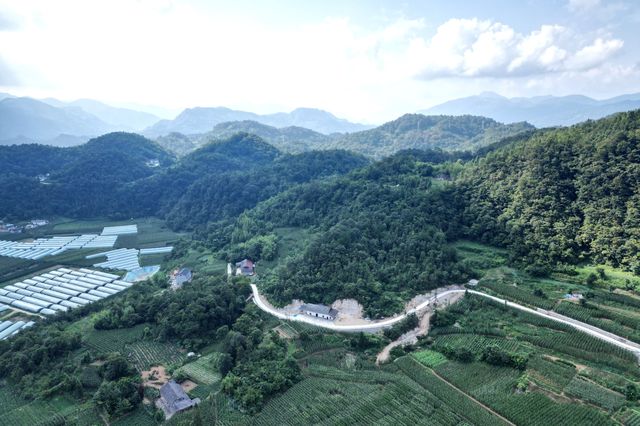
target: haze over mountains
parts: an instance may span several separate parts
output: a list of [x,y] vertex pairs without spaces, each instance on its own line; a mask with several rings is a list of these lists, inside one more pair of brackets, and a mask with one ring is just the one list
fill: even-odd
[[278,128],[295,126],[319,133],[326,134],[355,132],[373,127],[347,121],[322,110],[307,108],[299,108],[289,113],[282,112],[264,115],[249,112],[232,110],[224,107],[206,108],[201,107],[186,109],[173,120],[163,120],[152,114],[132,109],[115,107],[90,99],[82,99],[70,102],[66,102],[51,98],[41,100],[24,97],[16,97],[7,93],[0,93],[0,144],[41,143],[59,146],[77,145],[85,142],[92,137],[114,131],[130,131],[142,133],[150,137],[157,137],[176,132],[187,134],[201,134],[212,131],[215,126],[224,122],[249,120]]
[[162,120],[144,131],[145,136],[156,137],[168,134],[172,132],[179,132],[185,134],[204,133],[210,131],[216,125],[224,122],[249,120],[279,128],[292,126],[303,127],[325,134],[338,133],[347,133],[364,130],[373,127],[365,125],[354,123],[336,117],[332,114],[322,110],[310,108],[298,108],[289,113],[282,112],[271,114],[262,115],[250,112],[233,110],[223,107],[208,108],[199,107],[186,109],[173,120]]
[[409,114],[378,127],[350,122],[323,110],[308,108],[298,108],[288,113],[260,114],[221,107],[199,107],[186,109],[173,120],[162,119],[150,113],[128,108],[117,108],[89,98],[68,102],[50,98],[40,100],[0,93],[0,145],[36,143],[58,146],[72,146],[82,144],[91,138],[113,131],[136,132],[156,140],[167,149],[179,155],[183,155],[213,140],[224,139],[238,132],[254,133],[284,152],[297,153],[319,149],[348,149],[375,158],[381,158],[402,149],[476,149],[508,136],[532,129],[531,124],[537,127],[570,125],[589,119],[596,119],[618,112],[640,108],[640,94],[628,94],[605,100],[595,100],[584,96],[509,98],[488,92],[479,95],[450,101],[422,111],[426,115]]
[[526,121],[537,127],[566,126],[575,124],[590,119],[598,119],[616,113],[640,108],[640,93],[623,95],[603,100],[597,100],[581,95],[576,95],[559,97],[553,96],[540,96],[528,98],[507,98],[491,92],[486,92],[479,95],[452,100],[418,112],[429,115],[461,115],[470,114],[488,117],[501,122],[508,123]]

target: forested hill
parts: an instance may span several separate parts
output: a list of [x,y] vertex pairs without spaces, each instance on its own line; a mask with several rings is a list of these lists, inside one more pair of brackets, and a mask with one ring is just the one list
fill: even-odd
[[455,193],[447,189],[432,188],[435,163],[455,159],[440,152],[404,152],[337,178],[321,180],[293,187],[241,216],[230,229],[214,223],[201,235],[215,248],[224,245],[230,261],[245,256],[269,260],[268,246],[277,239],[275,228],[292,227],[305,229],[314,234],[308,246],[284,259],[273,274],[261,277],[261,283],[273,300],[283,303],[299,298],[312,302],[330,303],[344,297],[358,299],[372,316],[388,315],[402,310],[404,302],[418,293],[464,279],[466,268],[457,261],[455,251],[446,244],[460,235],[461,226],[455,221],[461,208]]
[[465,199],[464,221],[468,235],[477,239],[511,248],[518,258],[539,263],[575,262],[589,256],[598,262],[606,262],[631,268],[640,274],[640,140],[640,110],[566,128],[536,133],[528,139],[506,146],[467,166],[459,183],[458,191]]
[[299,297],[311,302],[331,303],[340,298],[356,298],[371,315],[390,314],[402,309],[402,303],[413,295],[443,284],[460,281],[469,271],[469,266],[459,262],[447,243],[461,238],[472,239],[510,248],[514,261],[536,274],[562,263],[575,264],[586,259],[640,271],[640,112],[630,112],[568,128],[540,130],[501,142],[474,158],[467,154],[445,154],[439,151],[405,151],[343,176],[295,186],[240,216],[229,229],[215,223],[199,235],[215,248],[222,249],[230,261],[247,256],[257,259],[273,256],[272,243],[278,240],[277,228],[295,227],[311,234],[308,245],[280,262],[274,272],[260,280],[273,300],[284,303]]
[[[238,215],[243,211],[293,185],[322,177],[345,173],[368,163],[364,157],[342,151],[311,152],[298,155],[283,154],[256,136],[243,133],[204,146],[175,163],[173,157],[156,144],[138,135],[125,133],[115,133],[106,135],[78,148],[52,148],[35,145],[0,147],[0,162],[5,166],[0,171],[0,218],[25,219],[36,216],[97,217],[127,218],[153,215],[167,218],[175,228],[193,228],[209,221]],[[50,173],[46,181],[40,182],[36,176]],[[157,160],[157,164],[148,161]]]
[[404,149],[474,150],[498,141],[503,138],[534,129],[531,125],[525,122],[505,125],[488,118],[468,115],[462,116],[427,116],[419,114],[407,114],[395,120],[373,129],[349,134],[335,140],[327,146],[354,151],[378,159],[387,156]]
[[174,159],[172,155],[168,153],[155,143],[137,134],[120,132],[105,134],[82,145],[68,148],[62,148],[36,144],[0,146],[0,175],[14,174],[32,177],[39,175],[61,171],[75,162],[87,160],[91,157],[98,157],[110,154],[122,155],[132,161],[138,163],[142,166],[149,160],[158,160],[161,166],[167,166],[173,163]]

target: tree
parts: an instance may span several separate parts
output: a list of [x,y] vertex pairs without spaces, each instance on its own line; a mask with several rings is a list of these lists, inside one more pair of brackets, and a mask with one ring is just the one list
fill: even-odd
[[625,391],[626,399],[629,401],[636,401],[638,400],[640,396],[640,392],[635,384],[630,383],[626,385]]

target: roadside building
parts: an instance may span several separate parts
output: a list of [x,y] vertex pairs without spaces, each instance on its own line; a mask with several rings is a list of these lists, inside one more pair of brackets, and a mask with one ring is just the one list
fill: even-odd
[[255,272],[255,267],[253,261],[252,261],[248,259],[245,259],[240,262],[236,262],[236,275],[252,276]]
[[164,384],[160,389],[160,397],[155,404],[164,412],[166,419],[170,419],[174,414],[191,408],[199,404],[200,400],[199,398],[191,399],[185,392],[180,385],[173,380],[171,380]]
[[479,282],[479,280],[475,279],[471,279],[468,281],[468,285],[471,286],[477,286]]
[[305,314],[310,316],[324,319],[333,321],[337,317],[338,311],[328,306],[319,304],[303,304],[300,308],[301,312]]

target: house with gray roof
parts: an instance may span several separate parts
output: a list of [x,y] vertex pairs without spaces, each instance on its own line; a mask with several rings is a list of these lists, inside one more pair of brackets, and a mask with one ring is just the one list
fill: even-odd
[[328,306],[319,304],[303,304],[300,308],[301,312],[305,314],[313,317],[325,319],[333,321],[337,317],[338,311]]
[[173,380],[171,380],[164,384],[160,389],[160,397],[155,404],[164,412],[166,419],[170,419],[174,414],[191,408],[199,404],[200,400],[199,398],[191,399],[185,392],[180,385]]

